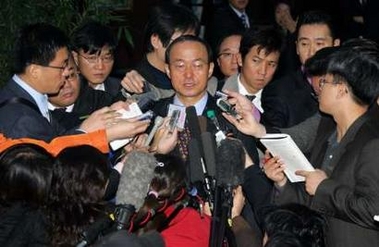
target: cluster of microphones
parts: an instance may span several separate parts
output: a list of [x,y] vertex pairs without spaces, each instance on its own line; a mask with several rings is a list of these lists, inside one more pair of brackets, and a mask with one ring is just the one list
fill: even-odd
[[[188,192],[193,196],[200,195],[205,201],[209,203],[212,213],[212,222],[210,242],[210,246],[221,246],[221,242],[224,236],[227,220],[230,216],[231,209],[233,205],[233,190],[239,185],[243,183],[245,159],[245,152],[242,144],[239,140],[231,138],[226,138],[226,134],[222,130],[214,112],[208,112],[208,117],[197,116],[195,107],[191,106],[186,108],[186,124],[189,128],[191,134],[191,138],[188,145],[188,164],[187,168],[188,182]],[[149,155],[138,152],[131,155],[127,160],[122,173],[116,199],[117,206],[114,214],[110,217],[105,217],[105,219],[94,223],[82,234],[82,241],[76,246],[80,247],[89,245],[95,242],[98,238],[99,232],[104,232],[104,229],[110,229],[113,231],[129,229],[131,219],[134,214],[136,209],[142,205],[146,196],[146,187],[150,182],[153,177],[153,172],[156,165],[156,160]],[[148,145],[158,126],[162,124],[163,119],[157,117],[146,144]],[[216,141],[214,133],[208,131],[210,125],[222,135]]]

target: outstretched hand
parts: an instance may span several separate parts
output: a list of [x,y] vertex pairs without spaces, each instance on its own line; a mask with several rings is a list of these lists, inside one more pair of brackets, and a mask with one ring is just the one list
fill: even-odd
[[266,134],[266,130],[264,126],[259,123],[254,117],[253,112],[254,109],[252,103],[244,96],[236,92],[225,90],[225,92],[229,97],[228,102],[235,106],[235,109],[240,116],[238,119],[223,112],[223,116],[238,129],[238,130],[247,135],[250,135],[258,138],[263,136]]

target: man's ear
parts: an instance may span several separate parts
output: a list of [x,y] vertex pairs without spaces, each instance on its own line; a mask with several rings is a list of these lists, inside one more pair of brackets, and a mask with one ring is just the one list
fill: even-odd
[[209,79],[212,75],[214,70],[214,64],[212,61],[209,65],[208,76]]
[[239,67],[242,67],[243,63],[242,57],[241,53],[238,53],[237,56],[237,62]]
[[159,49],[157,48],[163,47],[163,45],[158,35],[156,34],[154,34],[150,36],[150,41],[151,45],[155,48],[153,49]]
[[26,69],[28,73],[33,79],[38,78],[41,72],[40,66],[39,65],[31,64],[29,65],[28,65]]
[[333,44],[333,46],[337,47],[335,46],[340,46],[340,39],[334,39]]
[[165,71],[168,77],[171,79],[170,70],[169,66],[166,62],[165,65]]
[[77,67],[78,65],[78,53],[75,51],[73,51],[71,52],[74,59],[74,61]]
[[339,86],[339,87],[337,95],[338,98],[341,98],[347,95],[348,93],[349,95],[349,91],[346,85],[344,84],[340,84],[336,85]]

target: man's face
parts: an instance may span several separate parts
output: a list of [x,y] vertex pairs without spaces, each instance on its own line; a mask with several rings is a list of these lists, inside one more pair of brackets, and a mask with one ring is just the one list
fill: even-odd
[[249,2],[249,0],[229,0],[229,3],[235,8],[240,11],[244,11],[246,7]]
[[243,60],[243,62],[241,57],[239,62],[241,67],[241,82],[250,93],[254,94],[265,87],[272,79],[277,68],[278,62],[280,55],[279,51],[272,52],[267,55],[265,53],[265,49],[258,50],[258,46],[253,46]]
[[217,60],[217,62],[223,75],[226,77],[228,77],[237,73],[238,71],[238,61],[239,51],[241,36],[239,35],[234,35],[226,38],[223,41],[220,45],[219,52]]
[[70,72],[65,81],[63,86],[60,88],[59,93],[53,96],[49,96],[49,100],[54,106],[59,107],[66,107],[71,105],[74,104],[77,99],[79,95],[80,89],[80,82],[77,70],[73,60],[70,60],[69,65],[69,70]]
[[206,49],[203,44],[195,41],[184,41],[176,44],[172,47],[170,55],[170,63],[166,65],[166,71],[171,80],[174,90],[179,98],[186,106],[195,104],[206,92],[208,78],[212,75],[214,65],[208,59],[208,54]]
[[84,53],[81,49],[78,53],[73,53],[78,66],[80,72],[88,81],[91,85],[99,84],[103,83],[109,75],[111,73],[114,62],[113,54],[108,46],[104,46],[99,53],[92,54],[88,53]]
[[342,87],[347,87],[340,83],[341,82],[336,82],[332,74],[326,74],[326,75],[320,78],[319,83],[319,94],[318,98],[319,102],[319,107],[320,111],[321,111],[328,114],[332,114],[333,110],[335,111],[337,105],[339,105],[339,99],[341,98],[340,93]]
[[[42,66],[38,65],[39,69],[38,85],[34,85],[36,90],[43,94],[53,94],[58,93],[59,89],[63,86],[65,79],[69,72],[68,69],[68,58],[69,54],[68,49],[65,47],[59,49],[56,53],[55,58],[50,62],[48,66]],[[53,67],[47,67],[49,66],[55,66]]]
[[296,44],[297,53],[299,56],[302,65],[304,65],[307,59],[311,57],[319,50],[325,47],[337,46],[340,44],[338,39],[333,40],[330,30],[326,24],[307,24],[300,27]]

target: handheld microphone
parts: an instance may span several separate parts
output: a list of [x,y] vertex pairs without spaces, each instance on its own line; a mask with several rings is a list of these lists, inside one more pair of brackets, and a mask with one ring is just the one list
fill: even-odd
[[218,131],[217,131],[215,135],[216,139],[216,144],[219,145],[222,140],[226,139],[226,135],[224,131],[222,130],[218,120],[216,116],[214,111],[212,110],[208,110],[207,112],[207,116],[212,122]]
[[[212,189],[212,183],[209,177],[206,165],[204,159],[204,150],[201,137],[201,130],[198,117],[194,106],[186,107],[186,115],[192,139],[190,142],[189,148],[190,172],[190,176],[195,176],[197,180],[193,181],[194,177],[191,177],[191,182],[193,182],[199,181],[198,177],[201,177],[200,181],[204,181],[205,190],[207,197],[207,201],[209,201],[212,207],[213,198]],[[195,175],[193,171],[196,171]]]
[[210,246],[221,246],[225,235],[227,222],[230,219],[233,202],[233,189],[243,182],[243,177],[245,158],[245,152],[242,144],[239,140],[233,139],[226,139],[222,141],[217,149],[217,154],[216,180],[218,185],[216,191],[216,200],[214,213],[216,216],[214,220],[212,218],[212,225],[211,229],[212,239],[210,242]]
[[99,235],[104,231],[110,228],[113,223],[113,222],[109,217],[105,217],[101,219],[96,221],[87,228],[81,235],[82,240],[75,246],[78,247],[84,247],[92,244],[97,240]]
[[145,141],[144,145],[145,147],[150,145],[151,142],[155,134],[159,127],[163,124],[163,120],[164,120],[161,116],[157,116],[154,121],[154,123],[153,127],[150,132],[146,140]]
[[222,140],[220,145],[217,149],[216,164],[217,162],[216,172],[216,176],[218,186],[233,188],[243,183],[245,158],[245,153],[242,142],[240,140],[227,138],[228,139]]
[[[133,212],[126,212],[132,215],[135,208],[139,209],[142,205],[146,196],[152,177],[153,179],[154,172],[157,162],[153,155],[144,152],[138,151],[132,151],[128,156],[122,171],[119,185],[116,196],[116,204],[125,205],[123,206]],[[127,227],[127,223],[122,223],[123,227]]]

